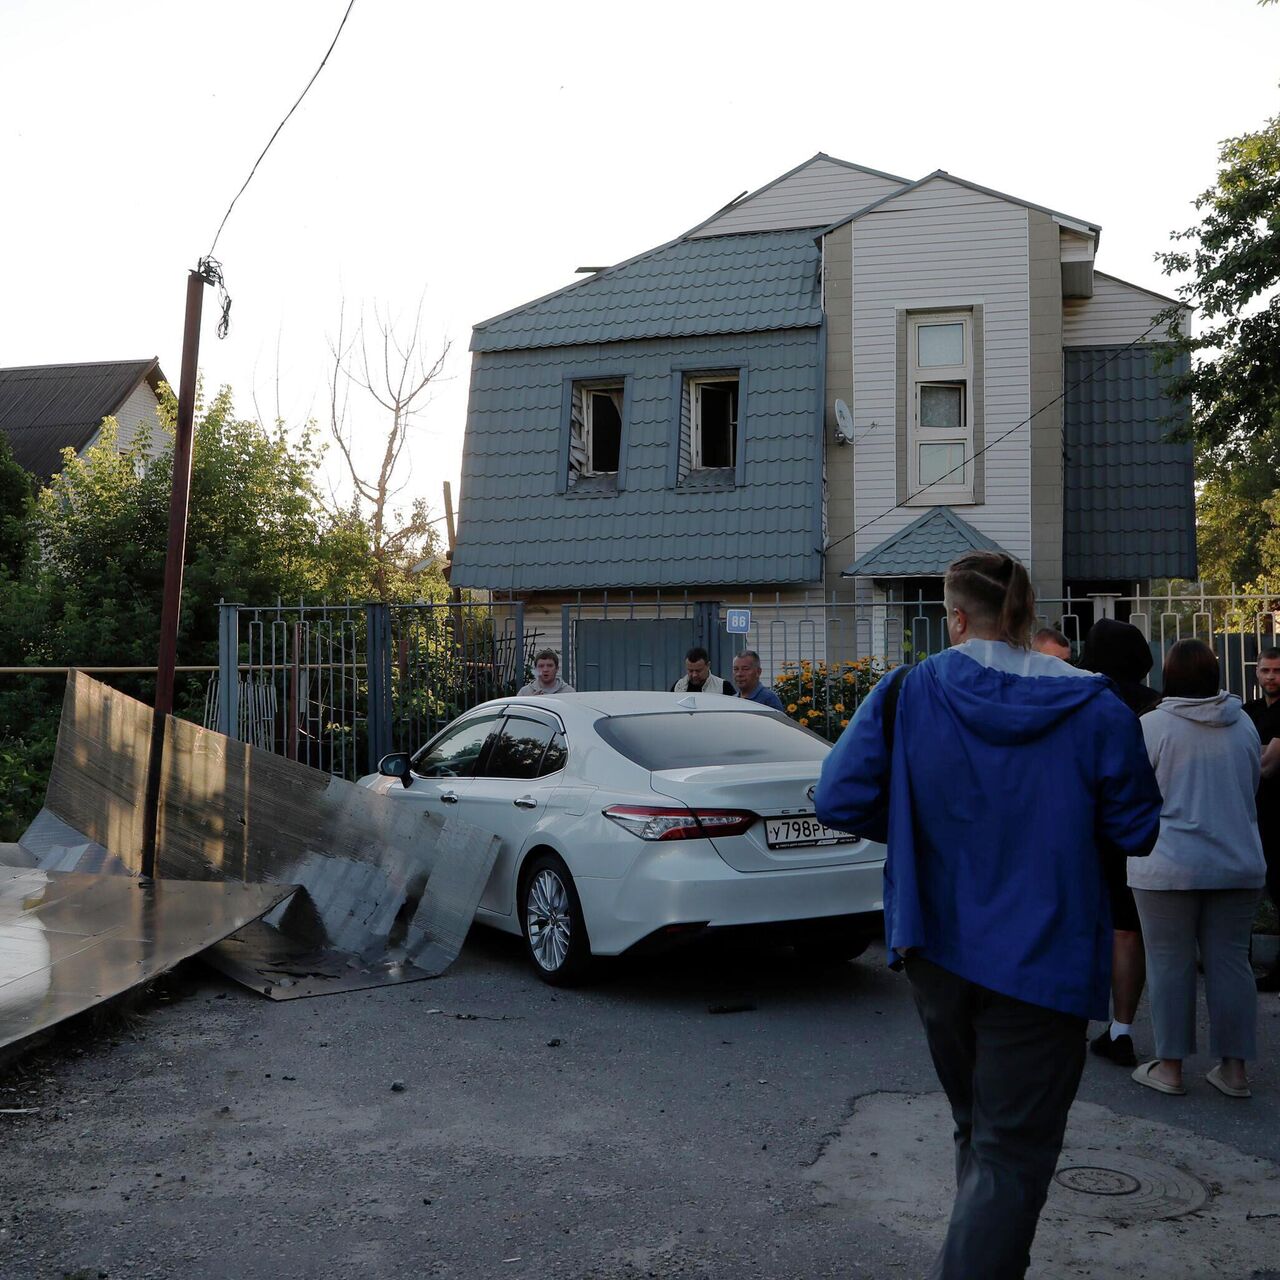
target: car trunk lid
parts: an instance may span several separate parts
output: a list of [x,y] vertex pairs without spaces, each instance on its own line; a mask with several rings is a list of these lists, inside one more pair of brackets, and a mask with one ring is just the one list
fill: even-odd
[[[709,837],[719,856],[735,870],[747,872],[854,864],[884,858],[884,846],[860,839],[839,843],[820,843],[833,837],[833,831],[818,831],[811,792],[818,779],[818,770],[812,762],[725,766],[721,765],[655,771],[650,775],[653,790],[694,810],[735,810],[752,812],[760,818],[742,835]],[[769,847],[769,820],[776,820],[775,837],[797,842],[784,847]]]

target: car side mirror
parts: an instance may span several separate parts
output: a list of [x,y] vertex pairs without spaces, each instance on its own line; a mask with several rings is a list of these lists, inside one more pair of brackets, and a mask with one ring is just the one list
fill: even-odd
[[380,775],[400,779],[404,787],[408,788],[411,784],[410,758],[407,752],[395,752],[385,756],[379,761],[378,770]]

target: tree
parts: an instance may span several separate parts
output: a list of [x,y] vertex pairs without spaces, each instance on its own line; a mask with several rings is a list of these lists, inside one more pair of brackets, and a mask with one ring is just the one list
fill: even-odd
[[6,574],[15,575],[20,572],[26,557],[29,544],[29,518],[33,495],[30,477],[14,458],[7,437],[0,432],[0,579]]
[[1275,545],[1280,532],[1277,522],[1278,476],[1264,465],[1245,462],[1210,473],[1200,486],[1196,501],[1197,555],[1201,580],[1223,590],[1230,584],[1249,584],[1263,578],[1280,577],[1280,546]]
[[[372,365],[363,314],[349,342],[344,335],[345,307],[340,310],[337,339],[331,342],[329,431],[337,444],[354,494],[347,516],[356,521],[366,521],[370,530],[376,599],[387,600],[406,591],[412,567],[438,550],[439,537],[424,499],[414,500],[406,511],[392,505],[409,482],[402,465],[416,418],[429,401],[431,384],[439,377],[450,348],[448,342],[432,357],[421,335],[421,307],[420,303],[407,341],[400,342],[389,314],[373,313],[378,336]],[[375,452],[376,471],[369,473],[357,458],[356,433],[351,417],[351,389],[362,391],[385,417],[378,434],[361,433],[380,442],[380,453]]]
[[[19,574],[0,568],[0,665],[151,666],[157,651],[172,468],[172,447],[149,463],[138,446],[118,450],[115,423],[107,419],[96,445],[81,458],[66,450],[62,470],[38,495],[19,531],[16,544],[37,546],[40,554],[26,556]],[[284,599],[336,600],[367,599],[374,588],[371,527],[350,512],[330,513],[321,501],[316,480],[324,451],[311,428],[292,436],[281,426],[271,431],[235,416],[230,389],[223,388],[206,406],[198,403],[178,658],[185,665],[217,662],[219,599],[258,604]],[[13,838],[37,808],[52,754],[62,693],[59,681],[31,676],[0,681],[0,839]],[[202,709],[204,679],[178,684],[178,714]],[[150,698],[150,680],[120,679],[112,683],[142,699]],[[166,387],[161,413],[171,431],[177,405]],[[11,474],[0,460],[0,488]]]
[[1193,202],[1203,216],[1199,224],[1173,236],[1188,247],[1157,255],[1167,275],[1192,274],[1178,289],[1178,296],[1197,311],[1199,333],[1180,335],[1172,345],[1174,352],[1192,356],[1190,371],[1170,382],[1171,394],[1191,397],[1192,427],[1200,453],[1202,474],[1221,475],[1241,466],[1269,468],[1274,473],[1280,465],[1280,117],[1274,117],[1260,131],[1229,139],[1220,146],[1218,181]]

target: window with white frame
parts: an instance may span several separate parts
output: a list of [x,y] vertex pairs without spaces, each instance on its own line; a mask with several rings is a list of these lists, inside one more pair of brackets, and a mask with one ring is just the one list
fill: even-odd
[[924,313],[907,317],[907,472],[909,500],[924,505],[974,501],[974,392],[973,317],[970,311]]
[[618,473],[620,459],[624,387],[621,381],[604,382],[574,382],[570,415],[569,481],[572,486],[580,477]]
[[689,376],[686,381],[690,430],[690,467],[694,470],[734,468],[738,459],[739,380],[737,375],[716,374],[704,376]]

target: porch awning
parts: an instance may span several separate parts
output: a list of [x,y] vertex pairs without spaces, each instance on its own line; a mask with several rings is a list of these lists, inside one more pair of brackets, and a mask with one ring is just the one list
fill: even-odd
[[842,572],[842,577],[866,577],[881,578],[942,576],[953,559],[975,550],[1003,551],[999,544],[976,529],[944,505],[930,509],[857,559]]

